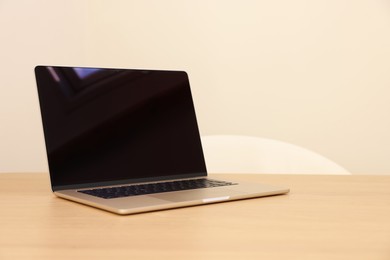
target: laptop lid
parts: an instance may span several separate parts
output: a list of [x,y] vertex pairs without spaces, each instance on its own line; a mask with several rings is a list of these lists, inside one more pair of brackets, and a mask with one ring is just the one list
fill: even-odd
[[187,73],[183,71],[174,71],[123,69],[91,68],[47,66],[37,66],[35,70],[48,160],[52,189],[57,190],[146,181],[195,177],[207,175],[197,122]]

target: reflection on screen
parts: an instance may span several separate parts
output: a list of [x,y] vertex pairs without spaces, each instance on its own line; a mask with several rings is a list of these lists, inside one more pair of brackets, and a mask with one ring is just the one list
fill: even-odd
[[185,175],[201,176],[206,174],[205,166],[187,74],[185,72],[171,71],[131,70],[53,67],[38,66],[36,73],[52,185],[59,186],[92,182],[106,182],[114,180],[137,179]]
[[84,79],[91,75],[95,73],[97,73],[101,70],[94,68],[75,68],[73,69],[80,79]]

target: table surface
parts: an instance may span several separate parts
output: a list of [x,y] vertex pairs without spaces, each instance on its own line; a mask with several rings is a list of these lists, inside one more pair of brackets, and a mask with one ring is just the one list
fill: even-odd
[[2,173],[0,177],[0,259],[106,259],[114,257],[141,259],[325,259],[390,259],[390,176],[282,175],[217,175],[218,179],[231,178],[248,181],[286,186],[291,188],[290,194],[284,195],[153,212],[134,215],[121,216],[55,197],[51,192],[47,174],[33,173]]

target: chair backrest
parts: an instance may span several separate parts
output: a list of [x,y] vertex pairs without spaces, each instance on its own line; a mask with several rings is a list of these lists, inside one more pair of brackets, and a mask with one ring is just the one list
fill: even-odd
[[202,144],[207,168],[209,173],[258,173],[281,174],[330,174],[345,175],[350,174],[347,170],[322,155],[296,145],[280,141],[258,137],[230,135],[213,135],[209,136],[202,136]]

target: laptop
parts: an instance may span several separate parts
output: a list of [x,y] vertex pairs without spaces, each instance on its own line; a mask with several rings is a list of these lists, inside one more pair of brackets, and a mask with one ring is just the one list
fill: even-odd
[[289,193],[289,188],[278,187],[237,181],[208,178],[188,76],[186,72],[157,70],[43,66],[36,66],[35,71],[49,168],[52,190],[56,196],[119,214],[130,214],[167,209]]

